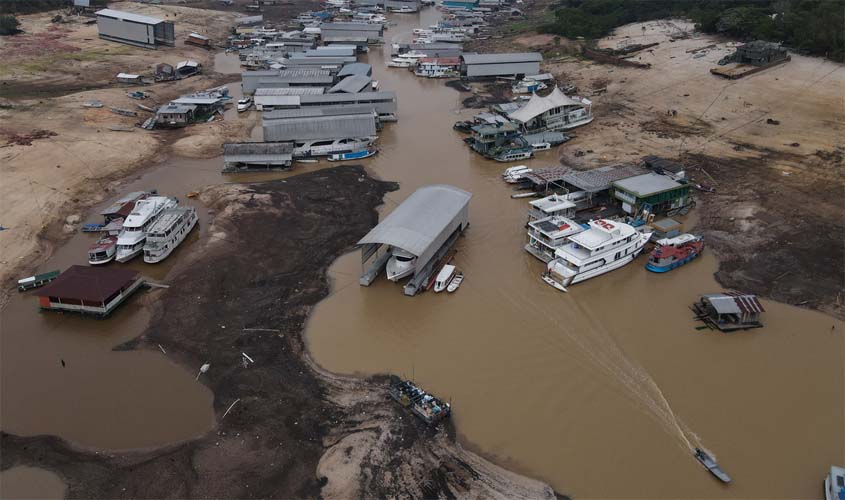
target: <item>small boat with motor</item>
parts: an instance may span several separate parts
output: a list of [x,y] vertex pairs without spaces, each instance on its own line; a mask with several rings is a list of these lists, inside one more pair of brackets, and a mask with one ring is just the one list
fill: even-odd
[[434,291],[437,293],[441,292],[446,289],[452,280],[455,274],[456,268],[454,265],[446,264],[440,271],[437,276],[434,285]]
[[368,149],[345,153],[332,154],[328,157],[328,161],[341,161],[358,160],[368,158],[376,154],[378,150],[374,148],[368,148]]
[[720,467],[714,458],[713,458],[707,453],[699,448],[695,448],[694,456],[708,471],[721,481],[725,483],[730,483],[731,479]]
[[416,257],[415,255],[400,248],[394,247],[391,251],[391,256],[386,265],[386,273],[388,280],[396,282],[412,274],[415,270]]
[[98,265],[107,263],[111,261],[115,258],[117,247],[118,237],[113,235],[108,235],[101,238],[88,249],[88,262],[92,265]]
[[451,281],[447,287],[447,292],[453,293],[459,288],[461,284],[464,279],[464,275],[462,272],[458,272]]
[[698,256],[703,250],[704,246],[704,242],[702,237],[686,233],[673,238],[665,238],[657,241],[657,246],[651,253],[648,261],[645,267],[647,270],[658,273],[664,273],[681,266],[689,262]]
[[541,143],[536,143],[531,145],[532,148],[534,152],[541,151],[550,150],[551,148],[551,143],[547,142],[539,142]]

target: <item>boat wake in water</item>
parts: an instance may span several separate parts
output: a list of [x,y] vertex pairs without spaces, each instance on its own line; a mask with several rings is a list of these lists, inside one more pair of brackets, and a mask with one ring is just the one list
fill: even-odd
[[587,361],[598,368],[625,389],[624,393],[651,418],[656,421],[667,434],[676,438],[680,447],[692,454],[696,447],[703,448],[699,438],[674,412],[658,385],[643,367],[630,359],[623,351],[601,322],[575,301],[569,302],[577,308],[577,314],[566,314],[566,308],[549,311],[538,306],[529,300],[501,291],[503,298],[522,310],[544,318],[557,327],[556,331],[565,336],[566,340],[577,346]]

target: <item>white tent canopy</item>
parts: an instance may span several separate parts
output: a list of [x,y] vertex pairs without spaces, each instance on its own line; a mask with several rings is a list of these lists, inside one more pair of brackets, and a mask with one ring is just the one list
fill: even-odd
[[581,101],[566,96],[559,88],[555,87],[553,91],[546,97],[541,97],[535,93],[527,103],[522,107],[508,114],[508,117],[522,123],[526,123],[536,117],[554,108],[565,106],[585,106]]

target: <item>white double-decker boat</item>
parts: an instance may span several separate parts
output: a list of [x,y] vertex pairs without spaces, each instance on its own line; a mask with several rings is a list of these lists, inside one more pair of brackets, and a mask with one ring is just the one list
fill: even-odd
[[143,250],[145,263],[157,263],[169,256],[172,252],[186,237],[197,223],[198,219],[196,209],[192,207],[176,207],[164,210],[159,218],[149,229]]
[[602,219],[589,222],[589,229],[569,237],[569,243],[555,250],[555,258],[548,263],[546,273],[541,277],[545,282],[559,290],[566,292],[568,286],[600,275],[619,268],[633,261],[642,251],[652,234],[651,232],[639,232],[629,224]]
[[123,227],[118,237],[117,244],[116,261],[125,262],[140,254],[143,250],[148,229],[160,216],[165,209],[176,207],[178,202],[175,198],[160,196],[155,196],[137,201],[132,211],[123,223]]

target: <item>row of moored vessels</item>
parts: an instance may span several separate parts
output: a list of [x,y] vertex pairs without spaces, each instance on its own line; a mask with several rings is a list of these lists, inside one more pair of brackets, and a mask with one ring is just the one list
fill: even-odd
[[[530,202],[528,229],[528,240],[524,249],[548,265],[542,276],[543,281],[561,291],[566,291],[569,286],[625,266],[641,254],[655,233],[642,224],[637,227],[630,223],[617,220],[601,219],[580,223],[574,220],[576,210],[585,207],[589,197],[588,193],[575,192],[566,194],[555,194]],[[700,255],[704,247],[703,238],[692,234],[681,234],[674,237],[657,240],[645,266],[650,272],[663,273],[684,265]],[[525,172],[511,168],[503,172],[503,179],[512,182]]]
[[101,226],[102,237],[88,249],[88,263],[95,266],[113,261],[126,262],[142,254],[146,263],[157,263],[167,258],[182,241],[198,222],[197,209],[187,206],[179,206],[176,198],[158,195],[154,192],[135,192],[126,196],[102,213],[106,218],[106,223]]

